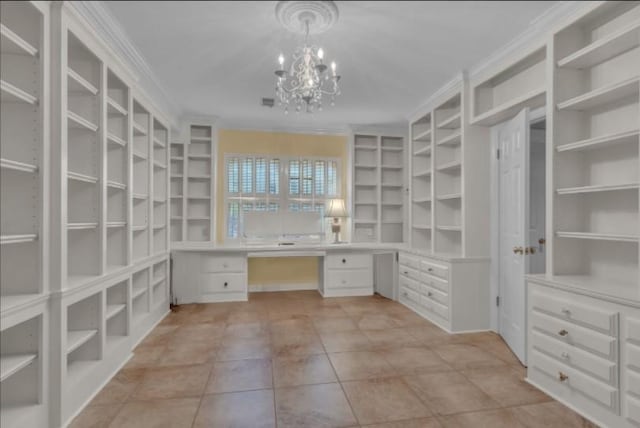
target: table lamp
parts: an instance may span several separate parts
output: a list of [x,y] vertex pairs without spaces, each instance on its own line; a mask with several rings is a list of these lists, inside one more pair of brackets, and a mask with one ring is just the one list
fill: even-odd
[[344,200],[342,199],[333,199],[329,200],[324,217],[333,218],[333,222],[331,225],[331,230],[335,237],[333,243],[340,243],[339,236],[341,228],[339,218],[347,216]]

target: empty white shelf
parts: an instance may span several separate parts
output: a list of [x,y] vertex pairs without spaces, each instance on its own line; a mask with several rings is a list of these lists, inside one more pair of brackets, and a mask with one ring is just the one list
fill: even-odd
[[354,164],[355,169],[356,168],[365,169],[376,169],[378,165],[374,164]]
[[162,229],[166,227],[166,224],[158,224],[153,226],[153,229],[156,230]]
[[454,226],[448,225],[450,226],[444,225],[438,225],[440,226],[436,226],[436,229],[440,231],[455,232],[460,232],[462,231],[462,227],[460,226]]
[[40,301],[43,297],[43,294],[20,294],[16,295],[2,295],[0,299],[0,312],[4,312],[9,309],[34,302]]
[[135,225],[131,227],[131,228],[133,232],[139,232],[143,231],[147,229],[147,225]]
[[433,228],[429,225],[425,224],[420,224],[414,223],[412,227],[413,229],[422,230],[430,230]]
[[188,179],[193,180],[208,180],[212,177],[209,175],[190,175],[188,178]]
[[71,222],[67,224],[67,230],[90,230],[95,229],[99,226],[97,222]]
[[166,145],[167,144],[159,139],[160,138],[154,137],[153,141],[155,146],[157,146],[163,148],[166,146]]
[[456,129],[460,127],[461,119],[461,113],[457,113],[450,117],[437,124],[437,128],[440,129]]
[[111,98],[107,98],[108,111],[110,115],[126,116],[128,113],[126,109]]
[[169,177],[172,179],[183,179],[184,177],[185,176],[174,174]]
[[563,238],[584,239],[589,240],[612,241],[625,242],[638,243],[639,239],[638,235],[617,234],[603,233],[579,232],[557,231],[556,236]]
[[577,187],[565,188],[560,188],[556,190],[559,195],[580,194],[600,192],[611,191],[632,190],[640,188],[640,183],[626,183],[624,184],[598,185],[594,185]]
[[8,159],[0,159],[0,168],[5,169],[17,171],[30,173],[34,173],[38,171],[38,167],[35,165]]
[[33,105],[37,104],[38,100],[36,97],[13,85],[3,80],[0,80],[1,102],[20,102],[29,104]]
[[183,197],[183,195],[171,195],[170,198],[173,199],[182,199]]
[[111,221],[106,223],[107,228],[122,228],[126,227],[126,222],[124,221]]
[[134,300],[145,294],[147,291],[147,289],[145,288],[139,288],[137,289],[133,289],[132,296],[132,300]]
[[425,156],[430,155],[431,151],[431,146],[427,146],[425,147],[414,151],[413,155],[416,156]]
[[134,193],[132,196],[133,199],[138,200],[145,200],[148,198],[148,194]]
[[403,147],[382,147],[381,150],[387,152],[401,152],[404,150]]
[[382,183],[381,186],[383,188],[402,188],[404,185],[401,183]]
[[425,131],[418,134],[413,137],[413,141],[416,142],[429,142],[431,139],[431,129],[429,129]]
[[393,165],[382,165],[381,167],[382,169],[391,170],[402,170],[403,168],[403,166]]
[[452,200],[456,200],[461,199],[461,194],[459,193],[453,193],[451,194],[446,194],[438,196],[437,195],[437,200],[442,201]]
[[377,224],[377,221],[375,220],[370,220],[354,219],[354,223],[357,224],[373,225]]
[[72,92],[87,92],[92,95],[96,95],[98,93],[98,89],[91,83],[84,78],[79,74],[72,69],[68,67],[69,88],[68,89]]
[[546,96],[546,87],[541,87],[514,98],[507,102],[493,108],[483,113],[476,115],[471,121],[471,125],[494,125],[514,116],[526,106],[527,106],[533,109],[544,105]]
[[86,119],[71,111],[67,112],[68,123],[69,127],[75,129],[86,130],[91,132],[95,132],[98,130],[98,126]]
[[126,184],[117,182],[115,181],[107,181],[107,187],[114,189],[124,190],[127,188]]
[[159,169],[166,169],[167,167],[166,165],[161,162],[157,160],[154,160],[154,168]]
[[637,145],[640,133],[640,129],[633,130],[586,139],[563,145],[557,147],[557,151],[560,152],[575,150],[577,151],[603,148],[611,145],[631,143],[635,142]]
[[73,330],[67,332],[67,344],[66,353],[68,354],[72,352],[93,338],[99,331],[95,329],[90,330]]
[[3,53],[7,53],[21,55],[26,55],[34,57],[38,57],[38,49],[22,38],[3,24],[0,22],[0,34]]
[[399,202],[384,202],[380,205],[384,206],[393,207],[399,207],[403,206],[403,204]]
[[453,134],[442,139],[438,142],[437,141],[436,145],[441,146],[448,146],[446,145],[452,146],[459,145],[461,142],[461,136],[462,138],[461,132],[457,132]]
[[67,174],[68,179],[80,182],[95,184],[98,182],[98,178],[84,174],[69,171]]
[[418,204],[422,204],[431,203],[433,199],[426,197],[424,198],[414,198],[412,202]]
[[155,203],[153,204],[162,204],[167,202],[166,199],[158,198],[154,198],[153,202]]
[[382,220],[381,223],[384,224],[403,224],[403,221],[401,220]]
[[186,219],[189,221],[209,221],[210,219],[210,217],[198,216],[191,216]]
[[0,235],[0,245],[16,244],[32,242],[36,241],[38,237],[37,234],[15,234],[11,235]]
[[355,183],[354,185],[357,187],[377,187],[377,185],[373,183]]
[[115,135],[111,133],[108,133],[107,137],[107,141],[112,144],[114,144],[120,146],[126,146],[126,141]]
[[121,312],[126,308],[126,304],[109,304],[111,305],[107,305],[106,312],[106,320],[109,320],[117,315]]
[[634,48],[640,46],[640,21],[636,21],[602,38],[597,40],[581,49],[559,60],[557,64],[560,67],[580,69],[592,67],[617,56]]
[[456,170],[461,168],[461,162],[457,160],[456,161],[452,161],[441,165],[436,168],[439,171],[444,172],[449,171]]
[[148,132],[146,128],[139,124],[135,122],[133,124],[134,135],[139,136],[146,136]]
[[143,153],[137,151],[133,151],[133,154],[134,160],[147,160],[147,155]]
[[162,277],[156,278],[154,279],[152,284],[153,284],[154,287],[160,284],[167,279],[163,275]]
[[377,205],[377,202],[372,200],[373,201],[357,201],[356,200],[355,205],[367,205],[365,206]]
[[184,159],[184,157],[179,156],[173,157],[172,155],[171,160],[174,161],[183,161]]
[[0,382],[5,380],[22,369],[30,365],[37,358],[37,354],[16,354],[14,355],[4,355],[0,356]]
[[209,154],[189,154],[188,157],[190,159],[211,159],[211,155]]
[[377,146],[375,145],[355,145],[354,148],[358,150],[362,150],[373,151],[377,150]]
[[[191,195],[187,197],[187,199],[196,200],[209,200],[212,198],[209,196],[201,196]],[[180,196],[175,196],[178,197],[182,197]]]
[[428,177],[431,175],[431,171],[430,170],[426,170],[424,171],[420,171],[413,174],[414,179],[415,178]]
[[639,77],[634,77],[629,79],[593,90],[586,93],[557,104],[557,108],[561,110],[585,110],[600,106],[618,100],[633,96],[638,97],[639,81]]
[[213,138],[209,137],[203,137],[191,136],[191,141],[198,142],[211,142]]

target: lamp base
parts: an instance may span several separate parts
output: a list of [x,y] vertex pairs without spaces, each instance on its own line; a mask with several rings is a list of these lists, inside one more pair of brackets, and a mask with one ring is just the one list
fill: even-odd
[[339,222],[338,218],[334,218],[334,223],[332,223],[331,228],[332,232],[334,235],[334,239],[333,243],[336,244],[340,243],[339,236],[341,228]]

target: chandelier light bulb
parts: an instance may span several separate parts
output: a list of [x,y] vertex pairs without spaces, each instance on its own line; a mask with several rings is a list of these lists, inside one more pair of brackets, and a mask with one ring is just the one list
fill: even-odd
[[332,61],[331,63],[331,67],[333,75],[337,74],[336,73],[336,66],[337,68],[335,61]]
[[284,63],[284,57],[281,53],[278,58],[279,65],[282,67]]
[[319,59],[322,60],[324,56],[324,53],[322,48],[319,48],[317,54]]

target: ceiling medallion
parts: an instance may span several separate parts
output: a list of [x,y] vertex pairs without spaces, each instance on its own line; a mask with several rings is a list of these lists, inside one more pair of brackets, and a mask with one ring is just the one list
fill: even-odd
[[322,48],[313,45],[309,45],[308,38],[310,34],[320,34],[330,29],[337,20],[339,15],[337,7],[333,1],[279,1],[276,7],[276,16],[279,22],[288,30],[297,34],[304,34],[304,42],[302,46],[297,48],[291,56],[290,63],[285,69],[285,57],[281,53],[278,58],[279,67],[275,72],[277,77],[276,84],[276,95],[279,103],[287,114],[290,106],[298,112],[304,110],[309,113],[322,110],[322,98],[324,94],[330,97],[330,106],[334,105],[335,99],[340,93],[338,84],[340,77],[336,71],[336,62],[331,62],[330,70],[324,63],[324,52]]

